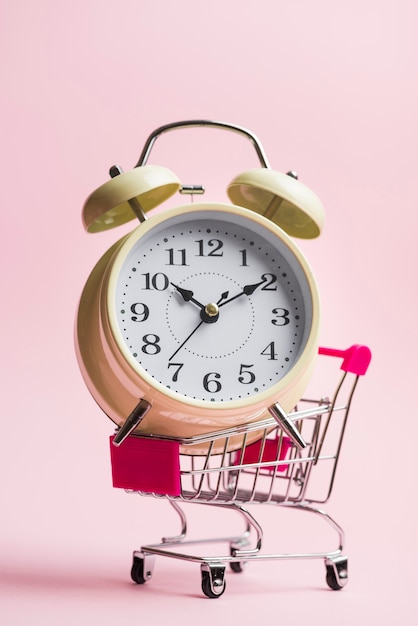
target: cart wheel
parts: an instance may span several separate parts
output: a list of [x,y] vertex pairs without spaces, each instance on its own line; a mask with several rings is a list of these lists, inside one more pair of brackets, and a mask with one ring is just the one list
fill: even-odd
[[242,573],[244,569],[246,563],[238,561],[232,561],[234,562],[230,562],[230,566],[231,570],[235,573]]
[[[232,561],[228,564],[230,565],[230,569],[235,573],[240,573],[244,570],[246,563],[245,561]],[[234,546],[231,546],[230,550],[230,554],[232,558],[233,557],[237,555],[236,554]]]
[[328,586],[333,590],[338,590],[342,589],[347,582],[348,578],[348,562],[345,557],[341,557],[335,560],[328,559],[325,561],[326,565],[326,581]]
[[[244,540],[230,544],[230,557],[237,557],[237,551],[241,550],[248,545],[248,541],[244,539]],[[244,570],[247,563],[246,561],[230,561],[229,565],[231,570],[235,573],[242,573]]]
[[142,553],[135,552],[133,557],[133,561],[131,571],[131,577],[134,582],[138,584],[143,584],[149,580],[152,576],[152,571],[153,559],[149,556],[146,560]]
[[225,570],[225,566],[216,566],[204,564],[201,567],[201,572],[202,578],[201,585],[203,593],[209,598],[219,598],[224,592],[226,588],[226,583],[224,579]]

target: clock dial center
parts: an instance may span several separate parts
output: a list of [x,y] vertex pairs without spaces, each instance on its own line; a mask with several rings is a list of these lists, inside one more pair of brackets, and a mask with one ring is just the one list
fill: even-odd
[[[236,294],[242,291],[241,286],[237,280],[223,272],[216,272],[200,271],[193,274],[188,272],[178,280],[171,283],[174,288],[168,299],[165,311],[165,318],[168,329],[175,342],[176,350],[180,345],[182,352],[186,351],[191,355],[205,359],[226,358],[239,350],[247,343],[253,332],[255,321],[254,303],[247,297],[235,300],[229,304],[231,294]],[[184,300],[184,293],[193,295],[191,299]]]
[[217,315],[218,315],[219,311],[218,305],[215,303],[208,303],[205,308],[205,312],[209,317],[213,317]]
[[200,315],[203,322],[208,323],[212,323],[217,321],[219,317],[219,309],[217,303],[208,303],[201,311]]

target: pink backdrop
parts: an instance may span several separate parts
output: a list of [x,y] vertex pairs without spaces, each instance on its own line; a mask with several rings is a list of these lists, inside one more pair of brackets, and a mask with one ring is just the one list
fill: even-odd
[[[209,624],[222,619],[248,624],[261,619],[294,624],[414,624],[417,607],[416,582],[415,442],[418,432],[414,405],[416,380],[416,197],[418,87],[417,82],[416,3],[412,0],[320,0],[200,1],[76,0],[70,2],[15,0],[0,8],[1,85],[2,317],[1,361],[2,417],[0,563],[0,623],[5,624],[115,624],[146,617]],[[135,164],[148,133],[161,124],[188,118],[218,119],[247,127],[260,138],[275,170],[297,169],[301,179],[321,197],[328,216],[322,238],[301,244],[317,275],[323,302],[321,343],[341,347],[364,342],[373,349],[373,363],[357,394],[334,495],[327,508],[346,529],[351,582],[340,594],[326,591],[322,562],[253,564],[240,576],[229,576],[227,593],[219,601],[203,604],[198,567],[169,560],[158,561],[154,579],[140,589],[128,581],[131,550],[177,530],[177,523],[161,501],[132,497],[111,488],[107,442],[112,426],[92,401],[80,377],[73,350],[73,319],[83,283],[96,260],[127,228],[97,236],[83,233],[80,209],[87,195],[107,179],[108,166],[118,162],[127,170]],[[186,182],[201,183],[199,171],[208,172],[207,199],[226,200],[225,186],[237,173],[256,165],[250,143],[212,131],[190,132],[190,143],[169,135],[156,146],[154,161],[172,168]],[[203,532],[212,524],[230,524],[194,508],[191,512]],[[274,534],[281,532],[281,516],[271,509],[263,512],[265,526]],[[298,533],[303,534],[303,521],[297,520]]]

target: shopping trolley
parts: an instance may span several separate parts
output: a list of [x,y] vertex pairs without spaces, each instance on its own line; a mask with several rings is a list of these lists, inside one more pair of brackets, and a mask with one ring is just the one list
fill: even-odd
[[[119,448],[110,444],[113,485],[130,493],[166,499],[179,516],[181,528],[179,536],[162,538],[160,543],[145,545],[133,552],[131,579],[141,585],[152,577],[154,562],[158,555],[200,564],[202,591],[208,598],[218,598],[226,591],[225,573],[227,564],[233,573],[242,572],[244,564],[253,560],[296,559],[323,559],[326,567],[326,582],[331,589],[339,591],[348,581],[347,557],[343,554],[344,532],[340,525],[318,505],[326,503],[331,494],[352,399],[359,377],[365,374],[371,359],[371,352],[366,346],[355,345],[345,350],[319,348],[319,355],[342,358],[341,370],[335,392],[331,398],[303,399],[288,417],[304,440],[304,447],[295,444],[292,437],[279,425],[275,414],[263,420],[198,436],[180,439],[153,435],[129,436]],[[269,554],[263,552],[263,529],[249,509],[250,505],[269,504],[313,513],[330,526],[336,534],[337,544],[331,551]],[[233,537],[187,540],[187,518],[181,506],[183,502],[236,510],[244,522],[244,530]],[[189,553],[190,548],[211,543],[226,544],[225,553],[214,556],[202,556]],[[312,480],[319,472],[320,480]],[[254,442],[254,432],[260,434]]]

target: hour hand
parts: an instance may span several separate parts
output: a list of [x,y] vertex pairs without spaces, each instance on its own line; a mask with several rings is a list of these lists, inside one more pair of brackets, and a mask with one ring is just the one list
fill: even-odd
[[189,301],[197,305],[199,308],[204,309],[204,305],[202,304],[193,297],[193,291],[185,289],[171,282],[170,284],[177,290],[182,297],[185,302],[189,302]]
[[219,306],[223,306],[240,297],[244,295],[248,296],[253,294],[256,289],[266,281],[264,279],[258,283],[246,285],[244,286],[242,291],[234,296],[226,300],[219,304]]

